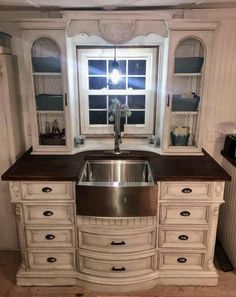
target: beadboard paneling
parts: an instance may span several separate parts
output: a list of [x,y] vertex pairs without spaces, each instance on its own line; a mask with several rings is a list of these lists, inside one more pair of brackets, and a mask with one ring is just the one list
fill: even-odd
[[235,230],[236,223],[236,168],[225,159],[223,159],[222,165],[227,172],[232,176],[232,182],[226,182],[224,200],[225,200],[225,204],[221,206],[220,210],[219,223],[218,232],[218,236],[234,268],[236,268],[236,228]]

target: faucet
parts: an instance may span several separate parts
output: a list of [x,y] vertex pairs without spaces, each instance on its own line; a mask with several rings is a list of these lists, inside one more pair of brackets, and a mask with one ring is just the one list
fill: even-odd
[[118,111],[115,113],[114,120],[114,128],[115,132],[114,147],[114,153],[116,154],[120,154],[120,143],[122,143],[121,136],[121,126],[120,128],[121,120],[121,113],[122,112]]

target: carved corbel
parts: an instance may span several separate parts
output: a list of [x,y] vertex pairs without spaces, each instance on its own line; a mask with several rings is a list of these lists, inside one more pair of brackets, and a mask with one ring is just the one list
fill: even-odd
[[124,43],[128,41],[134,37],[135,27],[135,21],[131,21],[125,20],[120,21],[114,20],[116,21],[110,20],[100,20],[99,22],[98,20],[98,25],[99,31],[102,37],[107,41],[113,44],[120,44]]
[[20,182],[10,182],[10,186],[11,200],[12,202],[16,202],[21,200],[21,195]]

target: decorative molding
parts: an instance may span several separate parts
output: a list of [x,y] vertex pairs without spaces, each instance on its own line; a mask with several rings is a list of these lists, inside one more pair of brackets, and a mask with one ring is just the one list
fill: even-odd
[[155,216],[149,217],[142,217],[112,218],[103,218],[97,217],[81,216],[77,216],[77,223],[80,227],[82,225],[87,226],[91,226],[102,227],[110,226],[131,227],[135,227],[152,226],[156,226],[156,218]]
[[20,182],[10,182],[10,186],[11,200],[13,202],[22,200],[21,199],[21,191]]
[[217,182],[215,188],[215,196],[219,198],[223,193],[224,187],[224,183],[222,182]]
[[212,21],[204,21],[197,19],[173,19],[171,20],[167,20],[167,26],[169,30],[174,31],[200,31],[198,30],[205,31],[213,31],[217,28],[218,24],[218,22]]
[[131,39],[134,35],[135,29],[135,21],[130,21],[126,20],[122,21],[104,20],[99,20],[98,23],[98,28],[100,33],[105,40],[113,44],[119,44],[124,43]]

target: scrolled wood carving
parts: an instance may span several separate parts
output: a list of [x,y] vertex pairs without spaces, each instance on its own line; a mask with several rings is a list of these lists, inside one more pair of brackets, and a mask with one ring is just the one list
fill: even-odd
[[99,32],[105,40],[113,44],[119,44],[124,43],[131,39],[134,35],[135,29],[135,21],[121,20],[123,21],[104,20],[100,20],[98,23]]
[[19,182],[11,182],[10,185],[11,198],[13,202],[16,201],[22,200],[21,199],[20,184]]

